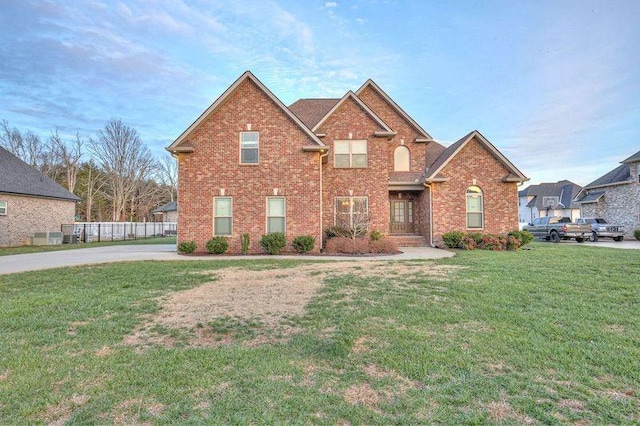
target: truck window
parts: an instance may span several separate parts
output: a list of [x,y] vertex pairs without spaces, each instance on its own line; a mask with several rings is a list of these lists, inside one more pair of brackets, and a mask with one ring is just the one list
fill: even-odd
[[607,222],[606,220],[601,218],[597,218],[590,222],[593,223],[606,224]]

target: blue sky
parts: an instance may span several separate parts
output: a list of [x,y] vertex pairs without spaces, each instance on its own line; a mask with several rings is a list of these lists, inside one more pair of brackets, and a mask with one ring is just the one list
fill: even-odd
[[2,0],[0,15],[0,117],[22,130],[30,129],[46,138],[56,126],[61,133],[93,135],[109,118],[119,118],[137,129],[152,151],[159,154],[211,104],[243,72],[249,69],[287,105],[302,97],[339,97],[372,78],[436,139],[446,146],[476,128],[535,183],[568,179],[584,186],[617,166],[618,162],[640,150],[640,2],[635,0],[477,1],[395,1],[391,0],[269,1],[146,0],[133,2],[79,0],[61,1]]

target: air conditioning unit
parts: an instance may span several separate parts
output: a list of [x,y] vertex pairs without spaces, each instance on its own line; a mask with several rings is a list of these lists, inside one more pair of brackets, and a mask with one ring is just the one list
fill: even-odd
[[45,231],[43,232],[35,232],[30,239],[31,245],[58,245],[62,244],[63,237],[63,233],[59,231]]

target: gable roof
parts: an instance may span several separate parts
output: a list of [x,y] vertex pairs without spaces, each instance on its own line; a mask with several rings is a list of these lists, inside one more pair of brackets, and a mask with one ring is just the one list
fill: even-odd
[[453,144],[446,148],[434,163],[426,171],[425,182],[434,182],[441,181],[444,179],[437,176],[440,172],[469,142],[475,138],[501,163],[505,166],[509,173],[503,179],[503,181],[510,182],[524,182],[530,180],[521,172],[496,148],[478,131],[474,130]]
[[312,129],[340,100],[340,98],[329,98],[325,99],[319,98],[313,99],[299,99],[288,107],[308,128]]
[[625,163],[640,162],[640,151],[637,152],[621,162],[621,163]]
[[596,203],[604,196],[605,192],[606,191],[595,191],[588,194],[581,198],[576,200],[576,204],[580,204]]
[[410,116],[370,78],[356,91],[356,95],[359,95],[366,87],[370,87],[376,92],[394,109],[409,123],[417,130],[419,134],[423,136],[425,140],[416,140],[418,141],[425,142],[433,140],[433,138]]
[[0,179],[0,193],[16,194],[74,201],[80,201],[82,199],[73,194],[56,182],[41,173],[35,168],[24,162],[4,148],[0,147],[0,170],[2,170],[2,179]]
[[357,103],[376,123],[384,131],[380,132],[375,132],[376,136],[392,136],[396,133],[374,112],[352,91],[348,91],[314,126],[312,129],[314,132],[318,130],[331,115],[343,104],[349,99],[350,99]]
[[582,189],[582,187],[568,180],[563,180],[555,183],[543,183],[535,185],[531,185],[525,189],[518,192],[519,197],[528,196],[533,196],[533,199],[528,202],[527,207],[535,207],[541,210],[549,207],[543,205],[543,197],[558,197],[558,204],[550,207],[556,208],[560,206],[564,208],[579,208],[573,201]]
[[173,211],[177,211],[177,201],[171,201],[151,211],[152,214],[156,213],[160,213]]
[[605,186],[624,184],[632,182],[631,171],[630,163],[624,163],[587,185],[585,189],[595,188]]
[[219,97],[168,147],[166,149],[172,153],[183,152],[191,152],[195,149],[187,142],[187,137],[214,111],[233,93],[238,86],[246,80],[250,80],[275,103],[277,107],[293,120],[296,125],[319,147],[324,147],[325,145],[295,114],[291,111],[261,82],[249,71],[247,70]]

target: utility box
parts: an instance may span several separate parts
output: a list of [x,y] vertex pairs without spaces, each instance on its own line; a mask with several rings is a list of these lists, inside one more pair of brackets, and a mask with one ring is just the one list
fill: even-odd
[[33,236],[30,239],[31,245],[58,245],[62,244],[63,237],[63,233],[59,231],[48,231],[44,232],[35,232]]

